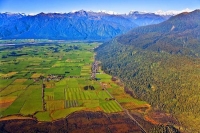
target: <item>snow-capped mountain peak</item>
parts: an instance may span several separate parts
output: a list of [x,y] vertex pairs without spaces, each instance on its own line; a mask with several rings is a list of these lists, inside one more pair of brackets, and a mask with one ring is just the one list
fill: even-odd
[[144,14],[149,13],[144,11],[141,12],[137,11],[133,11],[133,10],[128,13],[130,14]]
[[99,13],[102,13],[114,15],[117,15],[119,13],[112,11],[100,10],[96,11]]
[[154,13],[158,15],[172,15],[173,16],[179,14],[183,12],[189,12],[193,11],[188,8],[186,8],[186,9],[178,11],[179,10],[169,10],[167,11],[159,10],[155,12]]

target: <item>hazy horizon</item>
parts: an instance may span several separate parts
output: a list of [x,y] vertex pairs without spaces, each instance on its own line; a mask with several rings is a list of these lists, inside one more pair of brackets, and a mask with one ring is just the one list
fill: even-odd
[[157,13],[155,12],[164,13],[175,13],[175,14],[186,11],[192,11],[198,9],[200,9],[200,0],[191,0],[193,1],[187,0],[183,1],[177,0],[176,1],[170,0],[166,1],[158,0],[151,0],[153,1],[143,0],[138,1],[132,0],[123,0],[125,1],[117,0],[108,0],[110,1],[103,0],[99,1],[93,0],[79,0],[73,1],[71,0],[67,1],[57,0],[59,1],[51,0],[35,0],[31,1],[27,0],[0,0],[0,12],[23,13],[32,15],[37,14],[42,12],[47,13],[65,13],[82,10],[98,12],[102,11],[105,12],[112,14],[127,14],[131,11],[150,12]]

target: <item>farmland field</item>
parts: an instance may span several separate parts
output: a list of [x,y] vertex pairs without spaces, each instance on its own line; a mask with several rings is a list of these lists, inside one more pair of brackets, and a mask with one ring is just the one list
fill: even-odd
[[94,53],[93,49],[100,44],[95,42],[91,43],[77,43],[62,42],[64,43],[46,44],[37,44],[27,45],[29,44],[2,46],[0,48],[0,62],[1,66],[0,71],[0,111],[1,117],[4,117],[12,115],[16,115],[31,116],[36,118],[40,121],[50,121],[66,117],[68,115],[74,112],[82,110],[93,111],[102,111],[106,113],[111,113],[123,111],[122,107],[129,109],[133,109],[146,106],[148,103],[134,99],[129,95],[125,93],[122,86],[111,80],[112,77],[99,69],[96,75],[96,80],[91,80],[91,67],[94,60]]

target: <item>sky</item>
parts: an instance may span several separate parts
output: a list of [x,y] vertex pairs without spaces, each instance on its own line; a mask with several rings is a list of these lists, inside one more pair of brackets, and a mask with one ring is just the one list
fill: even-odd
[[0,0],[0,11],[1,13],[8,12],[15,13],[36,14],[40,13],[41,12],[47,13],[51,12],[51,13],[55,12],[60,13],[67,13],[73,11],[83,10],[90,11],[88,10],[95,11],[110,11],[121,14],[129,13],[131,11],[138,11],[155,12],[159,10],[166,11],[184,11],[185,9],[190,10],[200,9],[200,0]]

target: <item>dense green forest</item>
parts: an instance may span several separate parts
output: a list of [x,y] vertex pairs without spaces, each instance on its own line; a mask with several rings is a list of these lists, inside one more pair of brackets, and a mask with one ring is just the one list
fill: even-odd
[[199,57],[200,55],[200,31],[200,10],[196,10],[190,13],[182,13],[178,15],[172,17],[168,20],[159,24],[146,26],[135,28],[127,33],[123,35],[118,37],[117,40],[120,43],[128,45],[132,45],[138,48],[161,52],[161,51],[165,51],[172,54],[189,55],[195,57]]
[[177,54],[171,54],[167,52],[162,51],[158,51],[146,50],[139,48],[137,48],[133,45],[125,45],[118,43],[115,39],[111,42],[105,43],[96,49],[97,53],[96,59],[102,62],[102,67],[104,71],[112,75],[119,77],[124,83],[126,87],[133,91],[133,96],[149,102],[153,106],[155,110],[162,110],[172,114],[179,120],[181,125],[183,126],[183,130],[189,132],[197,132],[200,128],[200,96],[200,59],[195,57],[189,56],[185,56]]

